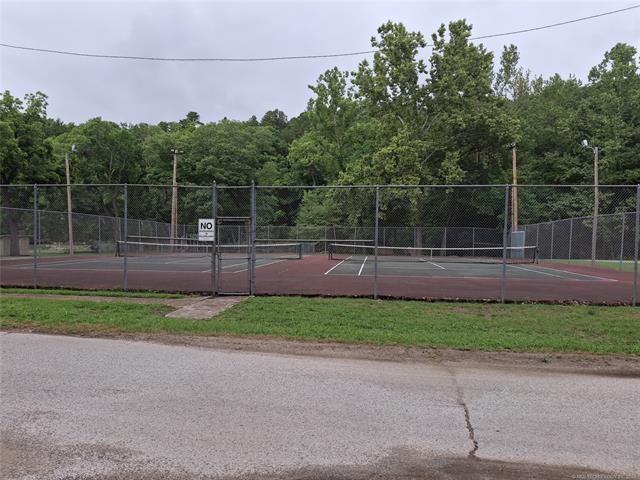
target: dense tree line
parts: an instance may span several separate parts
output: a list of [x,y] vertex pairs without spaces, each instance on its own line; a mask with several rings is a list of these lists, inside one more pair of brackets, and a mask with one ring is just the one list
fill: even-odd
[[[422,56],[427,42],[422,33],[409,31],[402,24],[389,22],[380,27],[370,44],[378,50],[371,61],[364,59],[353,73],[332,68],[319,75],[306,111],[291,120],[278,108],[245,121],[227,120],[202,124],[197,112],[189,112],[183,120],[148,124],[118,124],[98,117],[78,125],[48,118],[46,94],[39,92],[18,99],[6,90],[0,102],[0,183],[64,183],[64,155],[73,143],[79,147],[70,171],[74,183],[170,184],[172,172],[171,148],[182,151],[177,178],[181,184],[213,183],[236,185],[255,183],[272,185],[383,184],[503,184],[511,182],[511,144],[518,145],[519,183],[548,184],[588,184],[594,180],[590,152],[579,146],[583,137],[601,148],[601,182],[607,184],[640,184],[640,78],[636,48],[618,43],[605,53],[602,62],[592,68],[585,82],[573,77],[539,77],[520,67],[518,49],[513,45],[506,46],[498,60],[483,45],[470,42],[471,26],[463,20],[443,25],[431,37],[432,48],[429,58]],[[359,217],[358,205],[344,205],[334,192],[302,192],[295,200],[299,223],[335,221],[335,211],[352,218]],[[430,206],[418,201],[418,190],[386,191],[381,197],[381,212],[391,218],[402,208],[406,218],[419,217],[424,208],[452,210],[446,198],[435,198]]]

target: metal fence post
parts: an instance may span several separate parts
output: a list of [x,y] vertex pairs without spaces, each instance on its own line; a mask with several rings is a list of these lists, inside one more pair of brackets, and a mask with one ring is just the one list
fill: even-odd
[[570,218],[569,238],[568,256],[568,260],[570,263],[572,256],[572,249],[573,229],[573,223],[574,217]]
[[36,184],[34,184],[33,197],[33,287],[37,289],[37,276],[38,254],[38,228],[39,224],[38,219],[38,188]]
[[250,274],[250,294],[255,295],[255,280],[256,282],[255,273],[256,251],[256,192],[255,183],[253,180],[251,184],[250,205],[250,257],[250,266],[249,270]]
[[472,237],[471,241],[472,251],[472,256],[475,256],[475,227],[472,227]]
[[101,252],[101,217],[99,214],[97,217],[98,230],[97,233],[97,253],[100,254]]
[[509,225],[508,221],[509,217],[509,201],[510,185],[505,185],[504,216],[503,239],[502,277],[501,282],[501,303],[505,302],[506,285],[507,247],[508,231]]
[[127,291],[128,287],[128,191],[127,184],[124,184],[124,222],[123,226],[124,246],[123,269],[123,290]]
[[[591,254],[591,265],[595,266],[596,262],[597,252],[597,232],[598,226],[599,204],[599,187],[597,183],[597,172],[596,175],[596,183],[594,186],[594,207],[592,225],[592,231]],[[596,159],[597,157],[597,149],[596,151]]]
[[218,292],[218,278],[216,269],[217,253],[217,183],[214,181],[211,194],[211,213],[214,225],[214,235],[211,250],[212,248],[211,257],[211,273],[212,291],[212,295],[216,296]]
[[551,221],[551,231],[550,250],[550,259],[553,259],[554,247],[554,243],[555,225],[555,221]]
[[621,271],[623,268],[623,259],[624,251],[625,229],[625,212],[620,215],[622,216],[621,233],[620,255],[620,259],[619,268]]
[[632,305],[635,306],[637,305],[637,294],[638,272],[638,260],[640,237],[640,183],[636,188],[636,200],[635,223],[635,234],[634,257],[634,275],[633,288]]
[[380,186],[376,185],[375,192],[375,219],[374,236],[375,240],[374,245],[374,299],[378,299],[378,261],[379,229],[379,187]]

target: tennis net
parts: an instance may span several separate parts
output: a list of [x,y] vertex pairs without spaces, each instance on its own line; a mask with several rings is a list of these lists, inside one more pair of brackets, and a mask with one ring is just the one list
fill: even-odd
[[[262,244],[255,244],[256,258],[292,260],[303,258],[303,247],[302,243],[284,243]],[[248,258],[251,253],[249,245],[217,245],[217,251],[222,258]]]
[[[378,246],[377,251],[378,261],[385,262],[425,262],[448,263],[503,263],[504,247],[467,247],[463,248],[439,247],[398,247]],[[376,254],[376,247],[370,246],[332,243],[329,247],[329,259],[333,260],[362,262],[367,258],[372,261]],[[506,247],[506,262],[512,264],[536,263],[537,259],[537,246],[524,246],[522,247]]]
[[[211,256],[213,244],[209,243],[174,243],[130,242],[118,241],[116,247],[116,255],[122,257],[207,257]],[[281,259],[302,259],[302,243],[280,244],[256,244],[256,258]],[[216,254],[222,258],[240,258],[249,259],[251,254],[250,245],[226,245],[216,245]]]

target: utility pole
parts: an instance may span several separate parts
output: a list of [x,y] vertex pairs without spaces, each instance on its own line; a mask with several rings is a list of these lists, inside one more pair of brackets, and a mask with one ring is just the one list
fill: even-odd
[[65,164],[67,199],[67,206],[68,228],[68,233],[69,255],[73,255],[74,253],[73,231],[72,210],[71,190],[70,171],[69,165],[70,161],[69,157],[70,153],[76,152],[76,145],[72,144],[70,152],[65,152]]
[[172,149],[171,152],[173,156],[173,168],[172,191],[171,216],[170,231],[170,244],[174,244],[177,236],[177,196],[178,192],[177,181],[177,171],[178,153],[183,153],[176,149]]
[[512,190],[511,194],[512,206],[512,231],[518,231],[518,201],[517,178],[517,161],[516,146],[515,142],[512,146]]
[[594,202],[592,226],[592,243],[591,262],[592,266],[595,266],[596,260],[597,231],[599,210],[599,176],[598,172],[599,168],[599,151],[598,147],[591,147],[585,138],[582,142],[582,147],[591,149],[593,151],[594,171]]

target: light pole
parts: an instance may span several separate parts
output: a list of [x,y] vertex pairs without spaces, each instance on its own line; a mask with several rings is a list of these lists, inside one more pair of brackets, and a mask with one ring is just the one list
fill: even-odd
[[599,151],[598,147],[590,146],[587,140],[583,138],[582,143],[583,148],[588,148],[593,151],[594,167],[594,202],[592,228],[592,247],[591,260],[592,266],[595,266],[596,258],[597,231],[599,208],[599,191],[598,160]]
[[69,248],[69,255],[73,255],[74,253],[73,231],[72,216],[71,186],[70,178],[69,157],[70,153],[74,153],[78,150],[76,144],[72,144],[71,147],[70,152],[65,152],[65,167],[67,190],[67,208],[68,226]]
[[177,235],[177,179],[177,170],[178,154],[183,153],[177,149],[170,149],[173,156],[173,168],[172,191],[171,218],[170,231],[170,244],[173,244],[175,242]]

